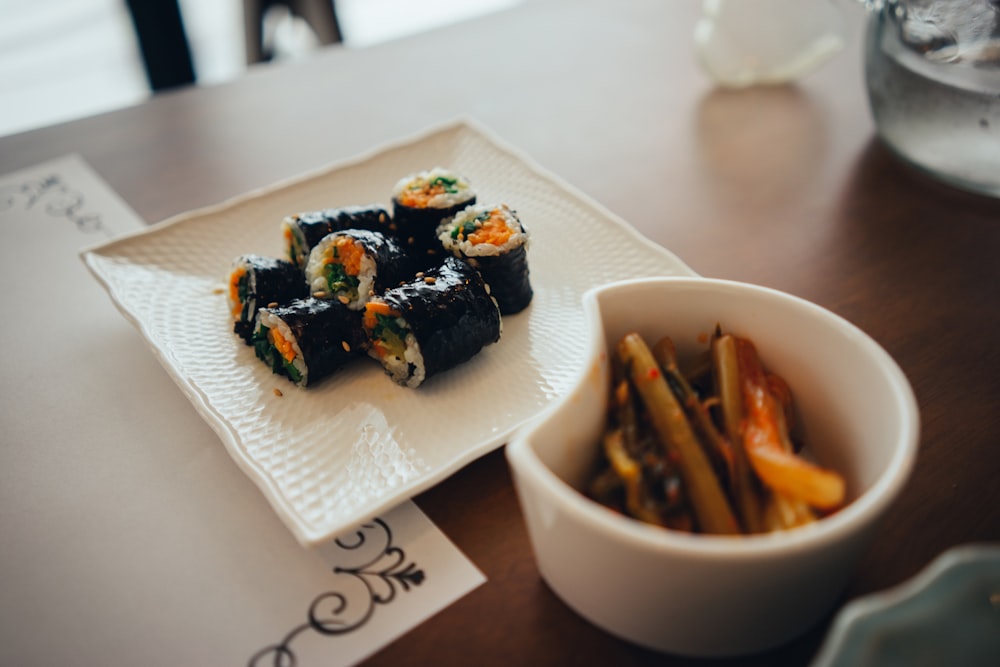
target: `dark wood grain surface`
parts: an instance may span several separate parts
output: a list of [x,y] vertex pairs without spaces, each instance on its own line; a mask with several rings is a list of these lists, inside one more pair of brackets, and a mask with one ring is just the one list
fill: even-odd
[[[912,382],[921,409],[922,435],[916,471],[853,579],[844,600],[900,583],[952,545],[1000,539],[1000,202],[940,185],[898,161],[875,138],[864,92],[859,39],[863,16],[852,14],[853,41],[835,60],[793,86],[733,91],[715,90],[696,64],[691,37],[699,3],[534,0],[510,11],[359,51],[334,47],[295,65],[263,66],[232,84],[167,93],[137,107],[0,139],[0,173],[73,152],[79,153],[150,223],[353,155],[456,116],[473,117],[675,253],[702,275],[756,282],[812,300],[858,325],[889,351]],[[538,575],[502,451],[483,457],[415,501],[488,577],[488,582],[374,656],[369,664],[684,664],[690,661],[646,652],[597,631],[563,606]],[[749,664],[807,664],[827,630],[826,622],[785,647],[738,662]]]

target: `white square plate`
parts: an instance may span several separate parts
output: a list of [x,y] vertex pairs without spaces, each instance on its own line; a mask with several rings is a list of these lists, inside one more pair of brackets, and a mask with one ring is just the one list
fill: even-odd
[[[183,214],[138,233],[82,252],[82,258],[123,314],[137,327],[168,372],[220,437],[231,454],[303,545],[323,542],[423,491],[476,458],[503,444],[511,433],[571,388],[579,375],[586,342],[581,297],[587,289],[606,282],[645,276],[694,275],[677,257],[639,235],[634,229],[474,124],[462,120],[383,147],[361,157],[215,206]],[[465,365],[432,378],[415,391],[395,385],[374,360],[363,359],[310,389],[301,389],[271,372],[233,332],[224,288],[233,258],[248,252],[279,257],[284,252],[279,222],[290,213],[355,204],[380,203],[389,208],[391,187],[405,174],[439,165],[455,169],[470,178],[482,203],[508,203],[532,234],[528,256],[535,297],[526,311],[504,318],[502,338]]]

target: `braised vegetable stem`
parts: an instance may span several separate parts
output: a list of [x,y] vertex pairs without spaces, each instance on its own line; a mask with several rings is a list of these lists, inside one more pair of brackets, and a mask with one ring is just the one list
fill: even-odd
[[753,474],[742,442],[741,429],[744,417],[741,387],[739,383],[739,372],[736,354],[736,341],[732,335],[723,334],[717,325],[711,344],[711,353],[715,387],[719,400],[725,432],[733,446],[733,465],[734,471],[731,483],[736,504],[746,532],[753,533],[763,532],[761,502],[754,486]]
[[731,534],[739,532],[739,528],[720,484],[681,406],[670,389],[650,350],[638,333],[626,334],[619,344],[618,352],[629,371],[629,376],[648,410],[654,427],[669,455],[677,461],[700,528],[704,533]]
[[640,463],[631,457],[626,448],[622,430],[616,429],[607,432],[604,437],[604,451],[612,468],[617,474],[624,484],[626,507],[630,515],[645,522],[657,525],[663,525],[663,521],[654,510],[650,509],[647,505],[642,487],[642,472]]
[[711,461],[728,480],[734,476],[733,452],[729,442],[718,430],[713,422],[706,405],[679,369],[674,344],[670,338],[663,338],[655,344],[652,350],[654,357],[665,375],[669,386],[679,401],[704,447]]

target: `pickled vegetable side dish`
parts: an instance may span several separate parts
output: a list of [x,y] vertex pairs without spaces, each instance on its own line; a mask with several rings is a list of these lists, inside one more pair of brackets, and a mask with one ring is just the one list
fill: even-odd
[[606,427],[602,437],[600,463],[585,492],[597,502],[640,521],[679,531],[718,534],[747,534],[771,532],[811,523],[841,507],[846,499],[844,477],[805,458],[794,432],[796,423],[791,390],[781,377],[765,371],[752,340],[727,334],[717,327],[700,365],[687,372],[681,372],[672,340],[663,338],[651,347],[636,332],[625,335],[613,349],[612,379]]

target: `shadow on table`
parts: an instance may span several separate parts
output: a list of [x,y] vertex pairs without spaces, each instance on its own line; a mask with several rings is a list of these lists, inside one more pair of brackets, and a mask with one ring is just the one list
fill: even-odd
[[737,90],[713,89],[700,100],[697,110],[695,130],[699,148],[698,153],[716,195],[739,200],[744,206],[761,206],[798,198],[817,178],[817,173],[823,166],[829,135],[822,107],[803,90],[794,86],[772,86]]
[[[986,304],[995,301],[995,256],[1000,237],[1000,200],[966,192],[941,183],[899,159],[875,137],[871,138],[857,158],[839,198],[836,235],[831,238],[829,251],[835,254],[840,265],[838,272],[857,282],[853,289],[838,291],[870,297],[884,294],[889,308],[896,304],[919,308],[937,299],[943,315],[952,294],[960,293]],[[934,267],[945,266],[957,260],[962,262],[961,271],[936,272]]]
[[704,189],[701,199],[705,223],[695,228],[686,242],[692,257],[701,256],[709,260],[694,269],[715,277],[746,279],[780,289],[797,290],[800,296],[811,297],[807,285],[803,287],[800,276],[814,273],[808,268],[823,260],[822,249],[833,232],[831,220],[824,214],[833,204],[833,192],[839,187],[837,166],[844,161],[844,149],[834,143],[828,109],[808,91],[795,86],[764,86],[740,90],[714,89],[700,99],[692,121],[696,144],[692,169],[702,171],[692,179]]

